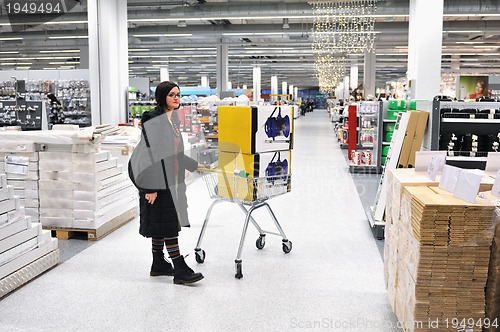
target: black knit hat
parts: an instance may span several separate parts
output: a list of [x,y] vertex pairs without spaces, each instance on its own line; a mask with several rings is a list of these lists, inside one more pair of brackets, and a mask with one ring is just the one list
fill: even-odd
[[176,83],[168,81],[164,81],[159,84],[156,88],[155,95],[155,99],[157,104],[160,109],[165,109],[167,105],[166,102],[166,98],[170,91],[175,87],[179,88],[180,91],[180,89],[178,85]]

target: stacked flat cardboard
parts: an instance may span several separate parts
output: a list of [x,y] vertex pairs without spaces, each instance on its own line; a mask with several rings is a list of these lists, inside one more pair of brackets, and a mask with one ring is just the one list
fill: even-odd
[[[1,297],[58,263],[59,259],[57,247],[57,239],[52,239],[49,231],[42,230],[41,223],[32,223],[30,217],[25,215],[25,210],[21,205],[20,197],[14,196],[14,187],[7,185],[7,176],[4,174],[0,174],[0,297]],[[44,262],[38,265],[37,262]]]
[[39,222],[39,197],[38,182],[39,178],[38,165],[39,156],[34,143],[23,143],[23,150],[20,152],[18,146],[3,145],[2,152],[0,152],[0,173],[6,173],[8,184],[12,186],[14,190],[14,194],[20,198],[21,206],[25,207],[25,213],[32,218],[33,222]]
[[[446,327],[446,321],[450,322],[453,318],[474,320],[475,323],[485,318],[485,289],[488,273],[490,254],[490,244],[493,236],[494,214],[494,206],[487,203],[471,204],[426,186],[405,186],[400,205],[400,213],[397,219],[389,219],[390,224],[386,225],[385,253],[389,255],[384,261],[389,296],[393,308],[399,320],[405,324],[405,331],[435,331],[437,327],[430,325],[430,320],[439,322],[439,331],[457,331],[450,324]],[[482,331],[477,325],[469,331]]]
[[[486,293],[486,317],[493,321],[496,319],[498,324],[500,324],[500,198],[494,196],[491,192],[482,193],[482,196],[492,204],[496,206],[496,214],[497,218],[496,222],[494,235],[491,247],[491,253]],[[494,327],[484,329],[488,332],[499,331]]]
[[40,152],[40,160],[39,164],[40,172],[40,219],[44,227],[58,227],[94,229],[136,206],[136,191],[126,175],[122,171],[122,165],[118,165],[117,158],[111,157],[111,153],[106,150],[87,153],[72,152],[70,148],[67,152],[56,152],[44,151]]
[[411,168],[415,166],[415,155],[416,151],[420,151],[424,134],[427,124],[429,113],[425,111],[410,111],[410,116],[407,128],[406,127],[405,138],[401,150],[399,157],[398,164],[398,168],[405,168],[409,167]]

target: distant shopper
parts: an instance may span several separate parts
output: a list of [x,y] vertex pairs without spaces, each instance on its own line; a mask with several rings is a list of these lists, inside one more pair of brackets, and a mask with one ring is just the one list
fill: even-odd
[[[179,127],[180,121],[174,110],[180,106],[180,90],[177,84],[166,81],[159,84],[156,89],[155,96],[158,107],[142,114],[142,138],[132,155],[129,164],[129,175],[135,185],[139,189],[140,209],[140,225],[139,234],[152,239],[152,249],[153,261],[150,272],[150,276],[174,276],[173,280],[175,284],[184,284],[193,283],[203,279],[203,275],[195,272],[189,268],[179,250],[178,236],[181,225],[189,228],[185,178],[185,170],[195,171],[199,165],[196,161],[185,155],[183,143]],[[173,263],[173,267],[164,257],[163,248],[164,244]]]

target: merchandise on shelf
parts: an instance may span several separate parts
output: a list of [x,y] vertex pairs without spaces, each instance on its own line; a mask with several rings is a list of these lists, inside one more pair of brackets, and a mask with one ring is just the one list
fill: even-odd
[[498,152],[500,144],[500,103],[496,102],[458,102],[434,101],[433,106],[433,123],[435,123],[431,138],[431,146],[432,150],[436,150],[447,151],[447,163],[456,166],[464,168],[477,168],[484,169],[488,152]]

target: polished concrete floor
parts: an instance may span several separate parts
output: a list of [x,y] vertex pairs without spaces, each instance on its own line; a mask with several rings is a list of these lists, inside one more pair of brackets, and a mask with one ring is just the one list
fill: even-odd
[[[291,192],[268,201],[293,246],[289,255],[282,252],[281,237],[268,235],[264,250],[257,250],[255,244],[258,234],[251,224],[243,250],[243,279],[235,279],[234,264],[245,215],[236,204],[222,203],[215,206],[202,246],[206,253],[205,264],[196,264],[194,252],[202,222],[210,203],[204,181],[198,180],[187,186],[192,227],[182,231],[180,237],[181,253],[191,255],[186,259],[193,269],[204,274],[205,280],[190,286],[173,285],[171,277],[149,277],[151,259],[150,241],[138,235],[138,220],[133,220],[104,238],[74,254],[64,256],[62,263],[4,298],[0,302],[0,331],[283,331],[306,330],[363,331],[397,331],[397,320],[390,307],[383,279],[383,262],[368,223],[354,182],[325,111],[317,110],[295,121],[295,141],[292,164],[293,179]],[[264,229],[273,230],[273,225],[265,210],[257,209],[254,216]],[[74,239],[60,244],[61,251],[73,247]]]

